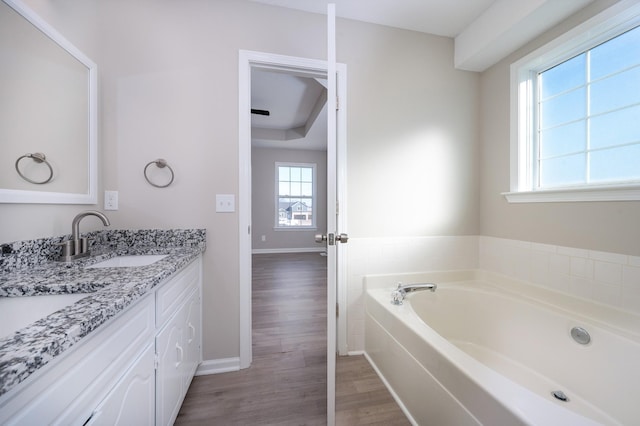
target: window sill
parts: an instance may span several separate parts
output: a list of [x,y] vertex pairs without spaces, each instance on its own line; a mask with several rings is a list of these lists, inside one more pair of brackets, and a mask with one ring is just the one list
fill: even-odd
[[626,185],[624,186],[601,186],[595,187],[531,191],[511,192],[501,193],[509,203],[561,202],[583,202],[606,201],[640,201],[640,185]]
[[274,231],[317,231],[317,227],[273,227]]

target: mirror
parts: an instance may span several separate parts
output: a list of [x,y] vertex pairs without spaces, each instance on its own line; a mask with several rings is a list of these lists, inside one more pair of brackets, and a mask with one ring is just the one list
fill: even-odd
[[0,202],[11,203],[93,204],[97,203],[97,68],[95,64],[33,12],[17,0],[0,0]]

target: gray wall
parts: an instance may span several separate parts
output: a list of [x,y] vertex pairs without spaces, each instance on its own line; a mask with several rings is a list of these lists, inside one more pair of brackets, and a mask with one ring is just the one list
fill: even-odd
[[[256,148],[252,148],[252,250],[269,250],[322,249],[322,245],[314,242],[314,236],[318,233],[326,234],[326,207],[327,193],[326,184],[327,180],[326,167],[327,158],[326,151]],[[316,217],[317,230],[274,230],[275,200],[275,162],[316,163],[317,196]],[[267,241],[260,239],[264,235]]]
[[509,116],[510,64],[596,14],[615,1],[597,1],[590,6],[483,73],[481,79],[481,112],[482,116],[480,130],[482,147],[481,164],[481,225],[480,230],[482,235],[521,240],[640,256],[640,201],[611,202],[549,203],[509,204],[500,193],[509,191]]

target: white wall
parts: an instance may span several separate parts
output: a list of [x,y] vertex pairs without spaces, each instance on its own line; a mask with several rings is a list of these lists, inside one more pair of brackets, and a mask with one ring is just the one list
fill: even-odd
[[[120,210],[108,213],[114,228],[140,228],[205,227],[208,232],[208,246],[204,261],[204,359],[223,359],[239,355],[238,304],[238,213],[215,213],[215,193],[238,194],[238,49],[244,49],[318,59],[326,57],[325,16],[276,8],[243,1],[154,0],[126,1],[31,0],[27,3],[96,62],[99,66],[101,170],[100,189],[120,191]],[[354,238],[394,236],[474,235],[478,233],[477,160],[478,75],[453,70],[453,43],[450,39],[345,20],[337,20],[338,61],[348,65],[348,165],[349,231]],[[9,241],[68,233],[73,215],[92,206],[0,205],[0,241]],[[174,184],[164,190],[149,186],[141,175],[144,164],[159,157],[165,158],[177,173]],[[398,217],[397,205],[407,203],[412,207]],[[83,223],[83,231],[102,227],[96,222]],[[356,239],[349,256],[362,256]]]
[[[202,227],[208,230],[208,247],[204,260],[204,359],[221,359],[239,356],[238,293],[238,213],[215,213],[215,193],[238,194],[238,54],[239,48],[318,59],[326,55],[326,34],[323,16],[283,10],[249,2],[188,0],[177,2],[166,0],[116,1],[29,0],[28,4],[97,63],[99,68],[101,172],[100,189],[119,190],[120,211],[107,212],[113,228],[153,228]],[[78,212],[90,208],[102,208],[102,202],[95,206],[0,205],[0,241],[9,241],[70,233],[71,218]],[[168,188],[160,189],[147,185],[142,173],[145,164],[159,157],[165,158],[176,172],[175,182]],[[101,224],[89,221],[83,223],[83,231],[100,228]]]
[[[419,268],[442,269],[478,266],[477,234],[636,256],[640,255],[639,203],[508,205],[498,193],[508,190],[509,152],[509,64],[555,34],[555,30],[480,75],[453,69],[453,40],[349,20],[337,20],[338,61],[348,66],[348,231],[351,237],[348,247],[350,350],[361,348],[360,333],[362,276],[371,273],[407,272]],[[120,190],[120,211],[108,213],[114,228],[201,227],[208,229],[208,247],[204,261],[204,359],[232,358],[239,355],[238,302],[238,213],[215,213],[215,193],[238,194],[238,49],[243,49],[320,59],[326,55],[325,17],[241,1],[101,0],[27,0],[30,5],[98,64],[100,81],[101,189]],[[70,221],[77,212],[93,206],[9,205],[0,205],[0,242],[70,233]],[[166,158],[177,173],[174,185],[163,190],[149,186],[141,175],[144,164],[159,157]],[[586,18],[582,13],[563,26],[569,28]],[[98,229],[101,224],[87,221],[82,230]],[[590,8],[591,13],[606,2],[600,1]]]
[[[302,249],[321,250],[324,246],[315,242],[314,235],[320,233],[325,234],[327,220],[326,213],[327,187],[326,189],[327,177],[326,171],[327,159],[326,151],[259,148],[253,147],[252,152],[252,247],[253,251],[294,251]],[[275,220],[275,162],[310,163],[316,164],[316,230],[274,230]],[[264,234],[266,241],[260,239]]]
[[[478,164],[479,74],[453,69],[453,39],[359,23],[338,26],[338,60],[348,65],[348,184],[349,233],[351,237],[383,237],[449,235],[476,235],[479,230],[478,201]],[[348,51],[349,57],[340,57]]]

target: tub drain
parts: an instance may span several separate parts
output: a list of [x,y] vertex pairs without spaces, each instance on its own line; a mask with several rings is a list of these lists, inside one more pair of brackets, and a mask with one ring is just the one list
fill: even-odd
[[584,345],[590,343],[591,338],[587,330],[582,327],[573,327],[571,330],[571,335],[574,340],[578,343]]
[[557,399],[564,402],[567,402],[569,399],[566,394],[562,391],[560,390],[555,390],[557,391],[552,391],[551,394]]

